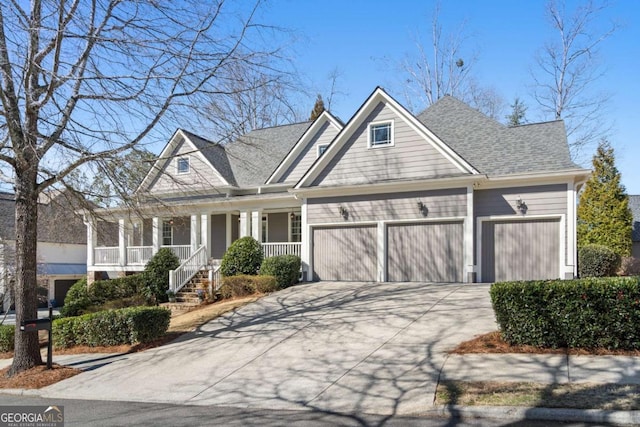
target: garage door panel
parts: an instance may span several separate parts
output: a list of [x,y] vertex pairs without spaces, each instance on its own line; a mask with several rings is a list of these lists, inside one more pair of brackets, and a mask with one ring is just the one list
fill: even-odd
[[461,222],[451,222],[447,223],[431,223],[399,224],[389,225],[387,229],[388,261],[388,280],[395,281],[461,282],[463,278],[463,227]]
[[560,249],[559,240],[560,222],[556,218],[547,220],[523,221],[503,221],[483,222],[482,231],[482,271],[483,281],[491,282],[498,281],[555,279],[559,277],[559,265]]
[[377,259],[376,226],[351,226],[349,227],[332,227],[314,228],[313,235],[313,258],[314,280],[366,281],[375,281],[377,274]]

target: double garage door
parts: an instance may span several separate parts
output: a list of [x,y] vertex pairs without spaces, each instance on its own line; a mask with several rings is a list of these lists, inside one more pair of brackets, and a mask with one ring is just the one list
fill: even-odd
[[378,248],[378,231],[376,225],[314,228],[313,235],[313,267],[315,280],[369,281],[378,281],[378,258],[382,257],[387,267],[387,281],[459,282],[463,280],[463,227],[462,222],[387,224],[384,248]]

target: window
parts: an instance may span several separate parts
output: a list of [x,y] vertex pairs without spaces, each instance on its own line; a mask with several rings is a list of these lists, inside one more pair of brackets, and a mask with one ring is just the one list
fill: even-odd
[[393,122],[392,121],[388,122],[373,123],[369,124],[369,134],[368,132],[369,147],[373,147],[390,146],[394,145],[393,136]]
[[173,243],[173,220],[164,220],[162,224],[162,242],[163,246],[171,246]]
[[328,148],[329,144],[321,144],[319,145],[318,146],[317,153],[317,157],[319,157],[323,155],[327,148]]
[[181,157],[177,159],[177,173],[180,174],[184,174],[189,173],[190,169],[190,165],[189,158],[187,157]]
[[293,242],[301,242],[301,225],[302,223],[300,214],[295,214],[295,213],[290,216],[291,220],[291,237],[290,241]]

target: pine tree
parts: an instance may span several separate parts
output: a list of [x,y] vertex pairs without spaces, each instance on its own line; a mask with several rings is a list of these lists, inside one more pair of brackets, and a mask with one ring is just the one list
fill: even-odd
[[325,110],[324,102],[321,95],[319,94],[318,93],[317,98],[310,116],[309,120],[312,121],[319,117]]
[[506,116],[508,126],[518,126],[526,123],[525,115],[526,115],[527,108],[524,103],[519,99],[521,98],[516,97],[513,104],[510,105],[512,109],[512,113]]
[[614,150],[607,141],[603,140],[599,145],[593,159],[593,173],[587,182],[581,196],[577,212],[578,219],[577,226],[578,247],[588,244],[599,244],[609,247],[621,256],[629,256],[631,248],[632,215],[628,205],[628,196],[624,187],[621,183],[621,175],[615,165]]

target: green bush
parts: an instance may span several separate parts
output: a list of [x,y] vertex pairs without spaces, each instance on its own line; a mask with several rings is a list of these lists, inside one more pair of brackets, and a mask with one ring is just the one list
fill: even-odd
[[15,338],[15,325],[0,325],[0,352],[9,352],[14,350]]
[[611,249],[605,246],[593,244],[589,244],[580,248],[578,253],[579,263],[579,275],[581,278],[592,277],[604,277],[615,276],[620,264],[621,260],[619,255]]
[[264,259],[260,271],[260,275],[270,275],[276,277],[277,284],[280,289],[285,288],[297,283],[300,274],[301,262],[300,257],[293,255],[281,255]]
[[503,282],[492,284],[490,293],[494,310],[503,338],[510,343],[518,345],[523,344],[541,347],[552,347],[626,349],[640,349],[640,278],[591,278],[562,281]]
[[161,248],[147,263],[143,274],[146,285],[146,295],[158,302],[165,302],[169,300],[166,292],[169,288],[169,271],[177,269],[180,265],[180,261],[170,248]]
[[239,239],[233,242],[224,255],[221,264],[221,273],[224,277],[239,275],[256,275],[260,267],[263,260],[263,252],[261,244],[252,237],[248,236]]
[[170,319],[170,311],[166,309],[157,307],[132,307],[116,310],[109,310],[72,317],[53,320],[53,342],[56,347],[64,348],[77,345],[98,346],[107,346],[147,342],[160,337],[165,334],[168,328]]
[[248,296],[257,293],[265,293],[272,292],[278,289],[275,277],[269,276],[235,275],[237,276],[232,276],[224,277],[219,291],[221,298],[225,299]]
[[86,313],[100,311],[106,308],[117,308],[135,305],[141,305],[150,303],[145,296],[145,290],[146,284],[142,275],[132,275],[127,277],[96,281],[87,287],[87,280],[84,278],[74,284],[69,290],[65,298],[64,305],[60,312],[64,317],[75,316]]

